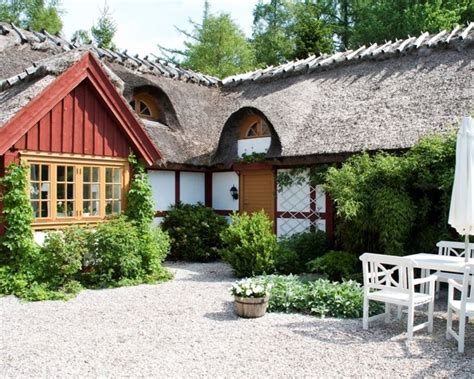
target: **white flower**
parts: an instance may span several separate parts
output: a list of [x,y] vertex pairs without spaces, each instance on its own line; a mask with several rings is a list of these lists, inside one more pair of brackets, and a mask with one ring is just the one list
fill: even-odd
[[247,297],[248,296],[251,296],[252,294],[252,290],[251,289],[247,289],[245,293]]
[[264,288],[260,285],[258,285],[254,288],[254,292],[256,293],[260,293],[264,292]]

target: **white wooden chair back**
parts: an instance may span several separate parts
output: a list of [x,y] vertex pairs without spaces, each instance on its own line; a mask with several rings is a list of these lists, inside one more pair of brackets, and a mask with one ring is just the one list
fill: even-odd
[[364,291],[370,291],[370,289],[385,290],[407,293],[414,293],[414,288],[413,283],[414,277],[413,262],[408,258],[369,253],[364,253],[360,258],[363,265]]
[[[439,241],[436,245],[438,248],[438,254],[442,256],[446,256],[465,257],[465,242],[449,241]],[[470,243],[469,248],[470,258],[474,258],[474,243]]]

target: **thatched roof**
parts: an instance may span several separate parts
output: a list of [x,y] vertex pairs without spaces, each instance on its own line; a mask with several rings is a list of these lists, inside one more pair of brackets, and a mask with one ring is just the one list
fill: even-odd
[[[280,158],[351,153],[364,150],[403,149],[412,146],[423,135],[433,132],[444,132],[463,115],[471,113],[474,108],[473,97],[474,25],[431,35],[425,33],[420,36],[326,56],[316,57],[221,80],[150,60],[88,46],[101,60],[118,88],[128,100],[140,88],[156,89],[157,96],[165,102],[166,124],[144,122],[145,129],[169,163],[198,165],[229,164],[236,158],[236,142],[239,117],[247,110],[261,113],[271,125],[274,138],[268,157]],[[43,53],[58,61],[71,59],[77,47],[58,36],[22,31],[9,25],[0,23],[0,57],[9,62],[0,70],[0,125],[6,102],[14,97],[18,107],[23,105],[59,72],[47,67],[44,60],[25,70],[36,58],[36,44],[41,43]],[[58,55],[58,49],[67,52]]]

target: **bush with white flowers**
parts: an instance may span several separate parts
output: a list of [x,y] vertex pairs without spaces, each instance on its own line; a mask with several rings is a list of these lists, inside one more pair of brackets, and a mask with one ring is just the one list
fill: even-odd
[[231,294],[235,296],[242,297],[261,298],[269,296],[271,288],[271,284],[266,283],[262,280],[253,278],[246,278],[248,279],[243,279],[235,283],[230,289]]

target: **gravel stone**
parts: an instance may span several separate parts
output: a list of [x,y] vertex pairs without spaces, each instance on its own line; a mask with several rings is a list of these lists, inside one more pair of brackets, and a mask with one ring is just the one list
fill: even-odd
[[474,377],[474,344],[473,323],[468,325],[469,332],[464,355],[458,355],[455,342],[445,340],[445,312],[436,312],[434,335],[418,332],[410,343],[404,337],[405,323],[397,321],[390,324],[373,323],[369,331],[363,331],[361,320],[322,319],[307,315],[270,313],[259,319],[242,319],[233,314],[232,298],[227,290],[235,279],[228,266],[222,263],[200,264],[175,263],[166,265],[175,273],[175,279],[168,283],[102,290],[85,290],[69,302],[55,301],[24,303],[11,296],[0,298],[1,325],[0,372],[3,377],[187,377],[376,377]]

